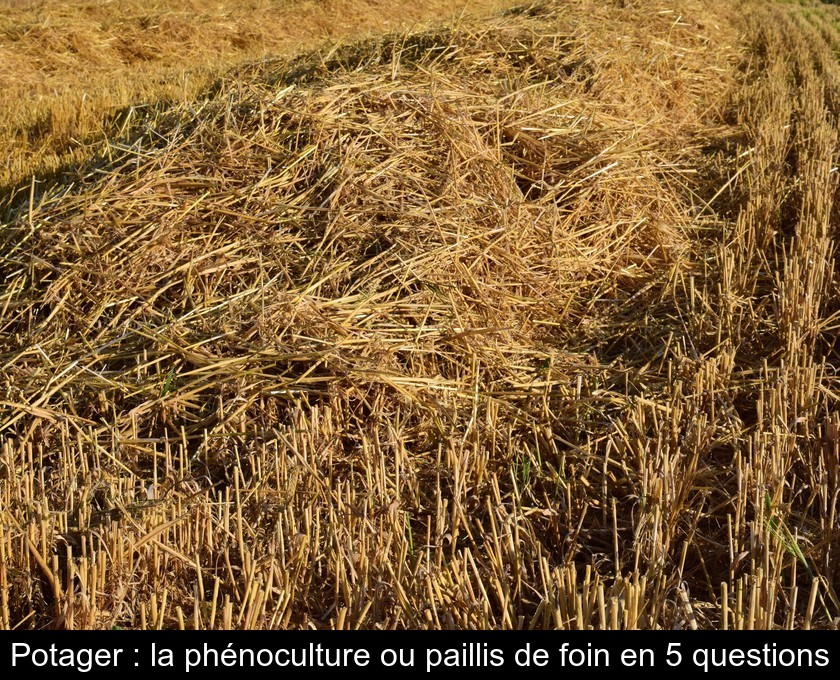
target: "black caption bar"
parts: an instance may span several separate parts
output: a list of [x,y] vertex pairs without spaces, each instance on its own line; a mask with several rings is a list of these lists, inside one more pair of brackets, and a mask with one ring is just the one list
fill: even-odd
[[159,632],[91,631],[87,632],[29,632],[0,634],[4,650],[0,670],[16,673],[53,670],[90,675],[137,671],[174,676],[217,669],[236,669],[251,674],[278,677],[278,673],[318,671],[324,673],[352,670],[396,671],[402,674],[433,676],[471,670],[498,676],[520,670],[547,676],[572,671],[623,673],[655,669],[708,676],[724,670],[757,676],[769,670],[806,669],[810,678],[837,674],[837,633],[829,632],[576,632],[335,632],[323,631],[227,632]]

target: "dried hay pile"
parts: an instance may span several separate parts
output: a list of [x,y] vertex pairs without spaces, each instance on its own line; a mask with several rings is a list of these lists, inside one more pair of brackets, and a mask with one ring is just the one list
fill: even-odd
[[0,145],[0,193],[29,184],[33,174],[41,181],[86,161],[103,139],[121,140],[138,109],[148,114],[149,108],[194,101],[213,82],[233,66],[273,56],[295,54],[321,46],[325,40],[357,40],[376,32],[406,30],[419,22],[461,15],[483,15],[514,4],[515,0],[238,0],[0,0]]
[[[716,253],[749,189],[740,173],[745,124],[732,114],[743,80],[744,49],[726,8],[694,2],[548,2],[438,31],[405,35],[234,72],[203,104],[168,111],[86,180],[22,203],[0,235],[0,464],[3,625],[87,627],[642,627],[763,625],[776,616],[772,593],[750,608],[749,593],[765,593],[770,568],[796,571],[797,560],[770,540],[783,532],[756,522],[766,486],[749,474],[750,398],[761,365],[743,372],[716,314],[735,298],[722,296]],[[797,609],[778,605],[793,626]]]

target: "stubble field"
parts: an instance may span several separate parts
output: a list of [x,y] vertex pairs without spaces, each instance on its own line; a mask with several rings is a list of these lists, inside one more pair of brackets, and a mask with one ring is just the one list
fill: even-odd
[[585,0],[463,3],[468,12],[451,15],[437,2],[389,3],[255,3],[248,14],[209,0],[159,2],[144,15],[132,2],[0,5],[0,86],[13,95],[0,104],[0,343],[0,627],[16,628],[831,628],[839,621],[840,380],[840,280],[836,253],[840,7],[820,3]]

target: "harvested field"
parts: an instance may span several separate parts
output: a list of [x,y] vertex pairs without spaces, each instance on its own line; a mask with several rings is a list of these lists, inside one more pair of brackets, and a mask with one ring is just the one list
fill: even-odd
[[291,56],[247,62],[181,103],[141,108],[119,138],[80,147],[84,163],[7,193],[0,248],[0,623],[4,628],[832,628],[840,617],[837,507],[840,490],[839,280],[836,255],[840,9],[816,2],[548,0]]
[[0,191],[29,183],[33,174],[40,178],[84,162],[105,139],[121,141],[133,135],[133,122],[153,109],[192,101],[208,89],[233,65],[360,38],[385,31],[406,30],[429,18],[486,13],[513,3],[509,0],[219,0],[0,0],[0,163]]

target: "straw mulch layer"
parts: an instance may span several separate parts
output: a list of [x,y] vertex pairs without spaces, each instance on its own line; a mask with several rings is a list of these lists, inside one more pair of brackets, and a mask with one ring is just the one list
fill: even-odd
[[86,159],[91,144],[97,145],[104,139],[122,139],[138,115],[152,107],[194,100],[216,79],[234,65],[270,56],[314,49],[326,41],[355,40],[375,32],[405,30],[429,19],[485,14],[516,4],[514,0],[25,0],[0,0],[0,193],[12,187],[28,186],[34,174],[40,179],[51,173],[61,173]]
[[146,130],[78,182],[20,201],[0,233],[0,623],[25,627],[605,627],[826,627],[835,615],[839,420],[835,413],[834,149],[838,72],[827,36],[804,11],[760,5],[731,14],[727,3],[569,1],[544,3],[439,30],[403,35],[235,72],[205,101],[146,119]]

